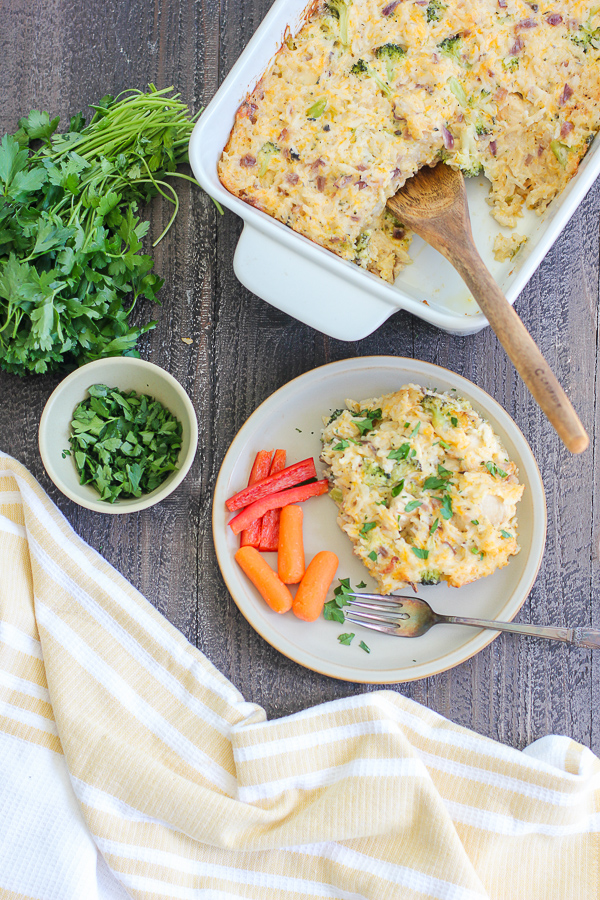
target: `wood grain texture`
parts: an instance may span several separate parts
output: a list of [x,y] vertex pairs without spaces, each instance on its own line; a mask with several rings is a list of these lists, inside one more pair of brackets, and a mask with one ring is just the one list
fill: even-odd
[[[276,652],[249,627],[228,595],[217,566],[211,535],[212,494],[219,467],[231,440],[252,411],[275,390],[295,376],[333,360],[373,354],[409,356],[440,364],[476,382],[508,410],[528,438],[543,474],[548,506],[548,541],[540,575],[518,618],[523,621],[600,626],[600,450],[595,439],[600,427],[600,409],[597,401],[599,304],[599,233],[600,185],[596,184],[517,302],[518,312],[572,401],[591,437],[591,447],[578,458],[568,453],[521,382],[490,329],[471,337],[452,337],[400,311],[364,341],[346,344],[324,336],[270,307],[241,286],[233,275],[232,258],[242,224],[231,212],[220,218],[210,200],[192,185],[180,187],[181,212],[169,236],[155,251],[156,271],[166,279],[158,310],[143,303],[135,313],[140,322],[157,317],[160,325],[144,339],[143,356],[167,368],[189,392],[200,419],[200,448],[191,472],[177,492],[159,506],[122,519],[84,511],[59,494],[45,474],[37,448],[37,425],[46,400],[60,376],[19,378],[0,373],[0,445],[30,468],[82,537],[99,550],[250,699],[264,706],[269,717],[278,717],[321,702],[378,688],[335,681],[303,669]],[[160,87],[174,84],[194,111],[208,102],[268,9],[269,0],[152,0],[105,0],[91,5],[65,0],[0,0],[0,70],[3,89],[0,129],[13,131],[19,117],[33,108],[47,109],[65,119],[103,94],[154,81]],[[600,752],[600,653],[501,635],[480,654],[460,667],[423,681],[391,687],[468,727],[519,748],[548,733],[564,733]],[[159,234],[169,212],[157,201],[148,209],[153,237]]]

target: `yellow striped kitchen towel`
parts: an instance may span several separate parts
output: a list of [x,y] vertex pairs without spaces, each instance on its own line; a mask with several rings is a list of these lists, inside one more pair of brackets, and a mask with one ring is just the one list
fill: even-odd
[[121,900],[125,898],[196,900],[303,900],[307,898],[346,900],[483,900],[590,900],[599,896],[600,762],[589,750],[564,737],[547,737],[521,753],[462,728],[389,689],[346,698],[268,723],[262,709],[248,701],[108,563],[80,539],[29,473],[13,458],[0,454],[0,897],[48,900]]

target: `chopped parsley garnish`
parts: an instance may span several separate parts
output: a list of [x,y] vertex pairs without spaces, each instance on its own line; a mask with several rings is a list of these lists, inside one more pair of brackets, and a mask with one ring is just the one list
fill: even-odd
[[363,581],[362,581],[357,585],[357,589],[363,589],[367,586],[365,582]]
[[437,471],[438,469],[438,475],[443,478],[451,478],[454,473],[450,470],[446,469],[442,464],[438,464]]
[[432,536],[438,528],[439,526],[439,518],[436,518],[433,523],[429,531],[429,535]]
[[377,559],[377,554],[375,551],[371,551],[368,555],[368,558],[375,562]]
[[404,487],[405,480],[403,479],[391,489],[391,494],[392,498],[397,497],[402,491]]
[[442,439],[439,439],[439,445],[442,446],[445,450],[450,449],[451,445],[449,443]]
[[479,520],[471,520],[471,524],[478,525],[479,525]]
[[445,494],[442,501],[441,512],[442,516],[447,520],[451,518],[453,514],[452,506],[452,502],[451,498],[449,494]]
[[371,651],[367,644],[363,641],[361,639],[359,646],[361,649],[367,653],[370,653]]
[[419,421],[413,429],[409,436],[411,438],[415,436],[418,432],[420,428],[421,422]]
[[342,608],[349,603],[348,602],[345,595],[352,591],[349,578],[339,579],[339,584],[334,590],[334,599],[333,599],[324,604],[323,614],[325,619],[336,621],[344,624],[345,618]]
[[429,550],[419,548],[411,547],[412,551],[419,559],[426,560],[429,554]]
[[422,505],[423,501],[413,500],[408,502],[405,507],[405,511],[410,512]]
[[74,411],[69,442],[81,484],[89,484],[98,491],[101,500],[113,503],[119,498],[139,497],[156,489],[177,466],[182,440],[182,425],[161,403],[146,395],[139,395],[134,391],[124,393],[98,383],[88,389],[89,397],[80,403]]
[[378,526],[376,522],[366,522],[361,528],[359,532],[360,536],[366,537],[367,533]]
[[343,633],[338,636],[338,640],[340,644],[346,645],[350,645],[355,636],[355,633]]
[[425,479],[423,486],[425,490],[437,490],[445,487],[447,483],[445,479],[434,476],[430,476]]
[[400,447],[396,449],[391,451],[388,455],[388,459],[396,460],[400,461],[406,459],[411,449],[409,443],[403,443]]
[[359,414],[366,417],[353,423],[360,431],[362,436],[373,429],[375,421],[382,418],[382,412],[380,408],[373,410],[362,410]]
[[335,451],[340,451],[344,450],[349,446],[349,442],[347,440],[343,440],[331,448]]
[[502,478],[508,477],[506,472],[501,469],[492,461],[486,461],[488,462],[482,463],[491,475],[495,477],[498,476]]
[[451,423],[453,427],[457,427],[458,425],[458,421],[457,417],[453,416],[451,418]]
[[501,530],[500,532],[502,537],[506,539],[512,539],[513,536],[504,530]]
[[475,546],[474,546],[470,548],[471,552],[472,553],[476,555],[480,553],[479,549]]

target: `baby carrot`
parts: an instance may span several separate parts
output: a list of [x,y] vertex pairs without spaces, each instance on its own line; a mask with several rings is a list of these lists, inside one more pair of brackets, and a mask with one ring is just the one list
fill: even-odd
[[339,563],[337,556],[332,551],[321,551],[311,561],[301,581],[294,599],[292,608],[295,615],[302,620],[310,622],[314,621],[321,615],[328,590],[335,574]]
[[277,613],[286,613],[292,606],[292,597],[290,591],[255,548],[250,546],[245,546],[238,549],[235,554],[236,561],[270,607]]
[[286,584],[296,584],[300,582],[305,572],[305,563],[302,526],[303,522],[303,511],[300,506],[290,505],[283,508],[281,512],[279,527],[278,554],[278,576]]

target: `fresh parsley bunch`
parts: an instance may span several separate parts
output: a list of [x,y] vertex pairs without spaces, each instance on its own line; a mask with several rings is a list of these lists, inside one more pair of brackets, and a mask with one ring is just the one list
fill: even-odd
[[149,223],[136,215],[138,205],[159,194],[174,204],[174,213],[159,241],[170,227],[178,208],[177,193],[164,178],[174,176],[194,181],[176,170],[187,158],[187,145],[195,121],[172,88],[158,90],[151,84],[147,93],[135,90],[100,99],[87,126],[81,113],[71,118],[68,132],[56,134],[59,119],[35,110],[20,121],[16,134],[3,136],[0,146],[0,368],[21,375],[55,370],[65,363],[74,365],[105,356],[136,355],[136,341],[157,322],[134,328],[128,318],[139,295],[153,301],[164,281],[151,272],[153,259],[140,251]]

